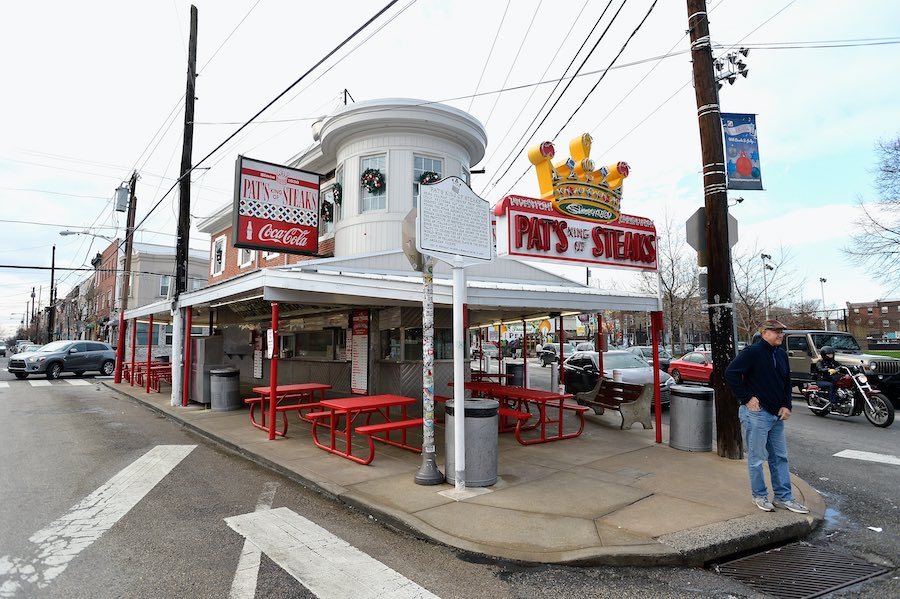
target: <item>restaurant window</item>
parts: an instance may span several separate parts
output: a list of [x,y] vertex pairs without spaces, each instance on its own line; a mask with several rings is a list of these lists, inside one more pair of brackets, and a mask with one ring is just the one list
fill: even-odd
[[224,235],[214,240],[211,264],[211,275],[216,276],[221,274],[224,272],[225,260],[225,243],[226,239]]
[[452,329],[447,328],[445,329],[436,329],[435,332],[434,341],[435,359],[442,360],[453,359],[453,333]]
[[171,276],[167,275],[160,275],[159,282],[159,297],[168,297],[171,281]]
[[173,325],[166,325],[164,329],[164,345],[172,345],[173,341]]
[[386,360],[393,360],[398,361],[401,359],[400,330],[398,327],[381,332],[381,359]]
[[323,330],[321,331],[306,331],[297,333],[295,337],[295,346],[293,349],[293,356],[298,357],[328,359],[332,359],[334,348],[334,336],[332,330]]
[[387,184],[386,161],[385,155],[380,155],[362,158],[360,165],[360,176],[368,169],[373,169],[380,172],[385,181],[385,185],[378,189],[371,192],[360,182],[360,195],[359,212],[362,213],[370,211],[386,209],[386,190]]
[[439,178],[442,178],[443,167],[442,166],[442,160],[420,156],[414,156],[413,173],[413,207],[417,206],[418,202],[420,186],[420,180],[423,174],[427,172],[431,172],[437,174]]
[[251,265],[255,257],[255,251],[251,249],[241,248],[238,255],[238,265],[241,269]]
[[273,252],[267,251],[263,253],[263,255],[264,259],[269,260],[273,259],[279,256],[281,254],[278,252]]
[[404,330],[403,339],[403,360],[422,360],[422,354],[423,328],[408,328]]
[[296,336],[289,334],[285,334],[283,335],[279,335],[279,345],[280,349],[279,354],[279,358],[290,358],[294,357],[296,345],[295,346]]
[[[337,206],[335,199],[335,189],[333,185],[322,193],[320,197],[320,207],[319,236],[325,236],[330,235],[334,231],[335,213]],[[325,216],[330,213],[331,218],[329,221]]]

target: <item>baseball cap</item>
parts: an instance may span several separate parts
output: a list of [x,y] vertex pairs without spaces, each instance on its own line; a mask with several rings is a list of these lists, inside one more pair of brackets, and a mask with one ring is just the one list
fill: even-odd
[[783,330],[787,327],[781,322],[777,320],[773,319],[765,320],[760,327],[760,331],[767,330]]

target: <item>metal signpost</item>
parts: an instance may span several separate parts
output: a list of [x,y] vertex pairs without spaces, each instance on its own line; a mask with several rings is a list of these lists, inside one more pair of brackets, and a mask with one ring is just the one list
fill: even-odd
[[[451,266],[453,274],[453,344],[454,374],[454,444],[455,492],[465,492],[465,464],[464,383],[465,349],[464,308],[466,283],[464,269],[468,266],[489,262],[493,259],[493,240],[489,202],[479,197],[464,181],[456,177],[449,177],[435,184],[421,186],[418,207],[416,234],[416,249],[422,254],[444,261]],[[433,396],[431,406],[423,406],[424,413],[433,412]]]

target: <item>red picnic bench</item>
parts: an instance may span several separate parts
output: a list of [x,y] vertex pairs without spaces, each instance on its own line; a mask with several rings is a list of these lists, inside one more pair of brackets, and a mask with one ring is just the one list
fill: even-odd
[[[321,408],[321,400],[325,400],[325,391],[331,389],[331,385],[316,383],[302,383],[298,384],[278,385],[276,389],[276,402],[275,411],[282,414],[282,431],[275,430],[275,434],[286,437],[288,426],[287,411],[297,411],[300,419],[309,422],[315,422],[302,412],[305,410],[312,410]],[[262,386],[251,389],[260,396],[245,399],[245,403],[250,404],[250,420],[252,425],[262,430],[269,431],[269,427],[266,422],[266,417],[271,388],[267,386]],[[257,422],[255,415],[256,407],[261,407],[261,421]],[[288,400],[295,399],[297,403],[282,403]],[[320,395],[318,402],[315,397],[317,391]]]

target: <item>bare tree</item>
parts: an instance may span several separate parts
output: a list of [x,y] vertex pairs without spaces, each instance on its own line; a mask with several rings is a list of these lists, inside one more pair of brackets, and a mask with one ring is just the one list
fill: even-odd
[[874,185],[879,197],[872,205],[868,206],[860,200],[863,215],[857,222],[858,232],[853,235],[850,246],[844,250],[856,264],[870,266],[880,279],[886,283],[895,287],[900,286],[900,136],[888,141],[880,140],[876,143],[876,153],[878,157]]
[[[783,248],[769,254],[773,257],[764,262],[761,258],[762,252],[756,244],[751,248],[746,248],[733,254],[733,265],[735,313],[737,321],[738,337],[749,342],[758,325],[765,319],[766,301],[768,301],[770,317],[776,318],[790,313],[790,298],[796,295],[802,287],[803,281],[790,267],[790,254]],[[772,268],[766,269],[765,263]]]
[[[657,231],[657,255],[659,279],[659,290],[662,295],[663,311],[669,330],[669,340],[672,345],[683,342],[680,335],[692,307],[696,308],[696,296],[698,289],[698,269],[695,252],[686,244],[684,226],[675,224],[672,218],[666,213],[661,231]],[[642,291],[653,293],[657,293],[657,277],[647,273],[642,279]]]

